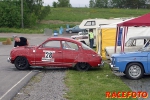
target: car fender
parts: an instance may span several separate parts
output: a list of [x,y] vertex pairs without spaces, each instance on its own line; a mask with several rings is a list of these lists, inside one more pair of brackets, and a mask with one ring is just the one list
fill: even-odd
[[147,57],[132,57],[128,58],[124,57],[126,58],[120,58],[116,59],[116,63],[115,66],[118,67],[119,67],[119,71],[122,72],[124,72],[129,64],[132,63],[140,63],[143,67],[145,72],[148,73],[147,59]]

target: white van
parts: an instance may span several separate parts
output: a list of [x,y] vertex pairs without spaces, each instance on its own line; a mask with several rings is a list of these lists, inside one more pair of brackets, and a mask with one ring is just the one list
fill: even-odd
[[107,19],[100,19],[96,18],[94,19],[87,19],[83,20],[79,26],[80,29],[85,29],[88,31],[86,32],[80,32],[76,35],[71,36],[71,38],[76,39],[80,39],[80,41],[84,41],[88,46],[89,44],[89,37],[88,32],[89,34],[89,29],[93,29],[93,32],[95,36],[94,43],[94,48],[96,45],[97,35],[99,32],[98,33],[99,28],[103,25],[107,25],[112,23],[121,22],[125,20],[126,19],[121,18]]

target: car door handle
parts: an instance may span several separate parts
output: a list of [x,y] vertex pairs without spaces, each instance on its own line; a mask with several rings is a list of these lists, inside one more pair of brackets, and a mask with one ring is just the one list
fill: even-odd
[[62,51],[58,51],[58,53],[62,53]]

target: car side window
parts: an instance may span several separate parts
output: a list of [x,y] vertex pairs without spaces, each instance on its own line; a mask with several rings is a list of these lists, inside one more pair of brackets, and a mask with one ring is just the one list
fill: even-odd
[[74,29],[79,29],[79,26],[75,26]]
[[132,46],[134,40],[129,39],[126,43],[125,45],[128,47]]
[[62,41],[62,43],[63,49],[74,50],[78,50],[79,49],[77,44],[70,42],[66,41]]
[[92,26],[96,25],[96,22],[94,21],[87,21],[85,25],[86,26]]
[[50,41],[46,42],[43,46],[43,47],[50,48],[60,48],[61,47],[60,42],[61,41]]
[[144,45],[144,39],[137,39],[136,42],[136,46],[140,46]]

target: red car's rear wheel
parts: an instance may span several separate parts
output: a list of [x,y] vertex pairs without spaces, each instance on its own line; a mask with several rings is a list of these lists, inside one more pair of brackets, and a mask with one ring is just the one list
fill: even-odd
[[85,71],[89,70],[90,66],[91,67],[88,63],[82,62],[78,63],[77,62],[76,66],[75,66],[78,71]]

